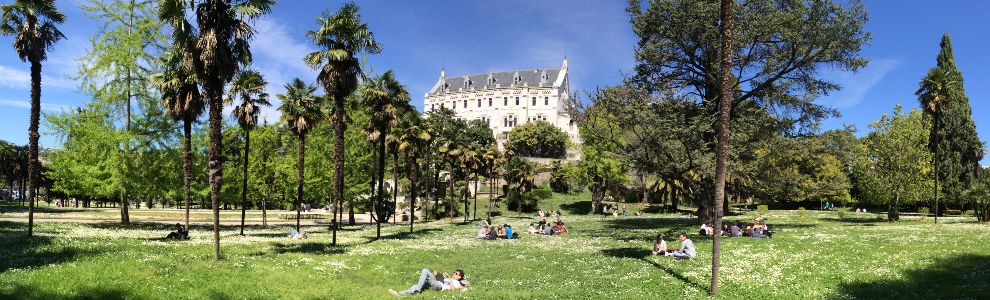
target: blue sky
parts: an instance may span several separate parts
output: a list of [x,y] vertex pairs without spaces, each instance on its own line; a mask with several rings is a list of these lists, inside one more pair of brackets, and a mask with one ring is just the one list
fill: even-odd
[[[559,67],[566,52],[573,92],[620,83],[622,72],[629,72],[634,64],[633,53],[637,38],[632,32],[625,9],[626,1],[512,1],[358,1],[365,21],[385,48],[382,54],[370,57],[370,62],[378,74],[392,68],[412,94],[414,104],[421,109],[423,94],[436,82],[443,67],[450,76],[508,70]],[[818,101],[839,109],[843,117],[822,122],[823,129],[841,128],[843,124],[855,124],[863,135],[868,131],[867,125],[900,104],[908,108],[919,105],[914,94],[919,80],[934,64],[943,31],[951,34],[957,63],[965,78],[965,88],[974,112],[973,116],[982,140],[990,141],[990,118],[985,112],[990,110],[990,57],[982,53],[990,48],[990,20],[980,17],[990,6],[985,0],[959,1],[866,1],[871,20],[865,26],[876,36],[861,53],[873,61],[858,73],[827,71],[822,75],[842,85],[844,89]],[[301,62],[302,55],[317,50],[304,38],[303,31],[316,28],[315,18],[327,9],[337,10],[343,2],[282,0],[271,15],[253,23],[259,33],[252,45],[256,66],[273,83],[270,93],[283,93],[282,85],[296,76],[311,83],[316,74]],[[75,58],[84,54],[99,23],[84,16],[74,1],[56,1],[69,20],[60,27],[69,39],[59,43],[43,66],[42,103],[44,112],[53,112],[85,102],[87,96],[73,92],[77,84],[64,75],[76,72]],[[0,37],[0,62],[0,139],[24,145],[27,141],[29,86],[29,64],[20,61],[11,48],[13,37]],[[42,136],[42,146],[51,147],[56,142],[52,136]],[[273,107],[265,112],[270,121],[278,118]]]

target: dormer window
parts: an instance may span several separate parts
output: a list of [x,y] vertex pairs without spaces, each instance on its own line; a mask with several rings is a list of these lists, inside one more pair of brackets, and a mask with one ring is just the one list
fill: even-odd
[[517,70],[514,74],[513,79],[513,83],[514,85],[518,85],[521,81],[521,78]]
[[471,85],[471,83],[470,79],[466,76],[464,78],[464,83],[463,87],[464,89],[468,89]]
[[494,86],[496,81],[496,79],[494,78],[492,73],[490,72],[488,75],[487,81],[487,85],[492,86]]
[[540,83],[543,84],[544,84],[548,83],[549,77],[546,71],[546,69],[544,69],[541,74],[541,79]]

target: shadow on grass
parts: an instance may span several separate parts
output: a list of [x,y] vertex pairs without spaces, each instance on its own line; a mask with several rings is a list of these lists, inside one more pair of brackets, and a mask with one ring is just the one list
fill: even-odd
[[[671,276],[685,283],[693,286],[698,289],[708,289],[708,287],[700,284],[666,267],[646,258],[652,256],[650,251],[644,248],[625,247],[627,248],[609,249],[601,250],[601,254],[618,258],[628,258],[637,259],[650,264],[656,268],[662,270]],[[668,258],[674,260],[673,256]]]
[[133,298],[128,291],[109,287],[93,288],[95,287],[71,287],[72,295],[64,295],[50,292],[54,286],[45,287],[33,286],[15,283],[8,286],[0,287],[0,299],[15,299],[38,300],[73,300],[106,299],[129,299]]
[[292,253],[297,253],[312,254],[316,253],[327,254],[345,254],[350,245],[339,245],[333,248],[330,244],[314,242],[309,242],[298,240],[293,240],[286,243],[272,243],[272,251],[279,254]]
[[985,266],[990,259],[990,255],[965,254],[960,256],[930,258],[931,263],[928,267],[904,271],[898,279],[887,278],[870,281],[852,281],[839,284],[836,288],[836,295],[831,298],[840,299],[853,298],[862,299],[986,299],[990,293],[990,273]]
[[560,209],[568,214],[573,215],[586,215],[591,213],[591,200],[586,200],[584,201],[577,201],[572,203],[564,204],[560,204]]
[[[96,250],[82,250],[73,247],[55,246],[51,237],[36,235],[32,237],[26,237],[27,223],[0,221],[0,247],[8,258],[0,260],[0,275],[10,270],[38,267],[72,261],[80,256],[97,254],[104,252]],[[0,294],[0,299],[13,299],[4,297]],[[42,233],[36,227],[35,233]]]

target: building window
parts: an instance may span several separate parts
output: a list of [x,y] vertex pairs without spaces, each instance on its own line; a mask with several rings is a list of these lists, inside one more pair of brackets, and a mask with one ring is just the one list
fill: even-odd
[[467,108],[468,103],[467,102],[469,101],[465,100],[463,102],[463,107],[466,108]]
[[504,104],[502,105],[507,106],[508,104],[508,98],[506,97],[504,97]]
[[489,106],[490,108],[493,104],[493,102],[492,98],[487,99],[489,100]]
[[549,97],[544,97],[545,103],[544,105],[550,105],[548,104],[549,102]]
[[535,106],[536,104],[536,97],[532,97],[532,105]]
[[506,119],[508,118],[504,119],[504,127],[509,127],[508,124],[508,119]]
[[478,99],[478,107],[482,107],[482,99]]
[[435,104],[431,104],[431,110],[435,110]]
[[514,118],[513,125],[514,126],[516,126],[518,123],[518,118]]
[[515,97],[515,105],[519,105],[520,104],[519,101],[519,97]]

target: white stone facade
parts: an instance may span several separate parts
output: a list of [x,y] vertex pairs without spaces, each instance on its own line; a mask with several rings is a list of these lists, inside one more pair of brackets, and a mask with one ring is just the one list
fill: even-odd
[[566,58],[559,69],[538,69],[480,74],[446,78],[443,70],[438,81],[430,91],[424,95],[424,110],[426,114],[441,107],[453,108],[459,118],[470,121],[477,119],[485,121],[491,126],[501,149],[507,133],[514,127],[529,121],[540,120],[550,122],[565,132],[574,143],[578,141],[578,128],[570,119],[565,109],[565,104],[570,96]]

